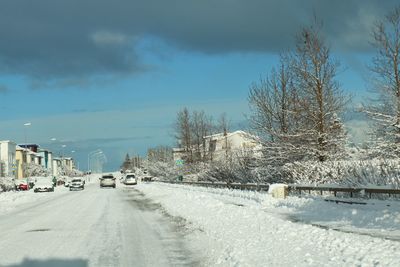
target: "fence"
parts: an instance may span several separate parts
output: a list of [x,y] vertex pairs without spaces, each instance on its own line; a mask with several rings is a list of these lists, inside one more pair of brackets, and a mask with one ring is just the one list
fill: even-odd
[[[376,188],[366,188],[362,187],[354,188],[350,187],[330,186],[311,186],[303,185],[289,184],[288,187],[289,193],[298,192],[301,196],[302,192],[317,192],[321,194],[321,195],[325,192],[331,193],[336,197],[338,192],[348,193],[351,198],[356,196],[358,197],[362,196],[366,196],[372,198],[373,194],[383,195],[385,194],[390,197],[400,195],[400,189]],[[180,184],[196,186],[208,187],[213,188],[221,188],[234,189],[254,191],[268,191],[270,185],[266,184],[247,184],[233,183],[211,182],[196,182],[174,181],[160,181],[165,183]]]

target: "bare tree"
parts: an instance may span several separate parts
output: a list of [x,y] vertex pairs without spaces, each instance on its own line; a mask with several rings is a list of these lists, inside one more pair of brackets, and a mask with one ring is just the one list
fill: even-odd
[[222,113],[219,119],[218,123],[218,127],[220,131],[222,131],[224,138],[224,147],[222,148],[225,148],[225,158],[228,159],[229,155],[230,146],[228,140],[228,136],[230,124],[227,118],[227,117],[226,113]]
[[373,90],[378,97],[363,108],[367,114],[375,123],[374,131],[375,139],[379,151],[385,153],[386,156],[394,156],[398,157],[400,154],[400,54],[400,6],[385,16],[384,20],[377,22],[373,30],[373,44],[377,53],[370,68],[373,75]]
[[150,148],[148,149],[147,154],[147,160],[150,162],[172,162],[173,160],[173,155],[172,148],[168,146],[156,146],[158,147]]
[[316,22],[310,27],[305,27],[297,37],[296,50],[293,54],[293,60],[292,64],[294,79],[294,84],[299,95],[298,112],[301,125],[301,131],[304,140],[302,142],[308,144],[308,150],[318,157],[318,161],[325,161],[330,155],[329,148],[333,146],[330,143],[338,141],[335,135],[335,131],[330,131],[334,118],[344,110],[348,98],[344,93],[336,79],[337,70],[339,63],[332,59],[329,48],[326,44],[320,32],[321,25]]
[[207,116],[204,111],[193,111],[192,116],[192,124],[191,122],[192,128],[193,138],[195,149],[195,154],[194,158],[197,160],[202,160],[203,162],[206,158],[206,148],[205,137],[210,134],[211,134],[213,125],[212,126],[212,121],[211,117]]
[[187,108],[185,106],[185,108],[177,113],[177,118],[175,127],[176,131],[176,135],[175,138],[177,139],[179,146],[183,149],[184,149],[186,155],[186,159],[188,162],[192,162],[193,160],[192,140],[191,121],[190,114]]

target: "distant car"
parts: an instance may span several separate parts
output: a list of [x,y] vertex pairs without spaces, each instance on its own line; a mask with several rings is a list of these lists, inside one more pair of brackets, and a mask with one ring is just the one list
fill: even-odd
[[105,187],[111,187],[116,188],[116,178],[111,174],[107,174],[109,175],[103,175],[100,179],[100,188]]
[[34,191],[35,193],[40,192],[54,192],[54,185],[51,179],[52,178],[46,177],[40,177],[42,178],[37,178],[34,187]]
[[153,179],[153,177],[149,175],[146,175],[141,179],[146,182],[151,182]]
[[16,189],[22,191],[24,191],[29,190],[29,184],[27,180],[25,179],[18,179],[16,180],[15,181]]
[[73,178],[70,183],[69,185],[69,189],[70,191],[78,189],[83,190],[84,188],[84,183],[82,179],[80,178]]
[[124,184],[127,185],[136,185],[137,183],[137,179],[135,175],[136,174],[131,173],[127,173],[129,174],[126,174],[125,179],[123,181]]

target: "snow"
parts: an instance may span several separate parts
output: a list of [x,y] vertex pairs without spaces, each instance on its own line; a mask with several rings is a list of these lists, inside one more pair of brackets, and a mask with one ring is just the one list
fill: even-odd
[[[398,266],[400,255],[400,204],[393,200],[362,200],[366,205],[337,204],[329,201],[332,197],[309,196],[303,197],[290,196],[285,199],[275,199],[266,193],[159,183],[141,183],[130,188],[119,184],[116,189],[99,189],[97,175],[93,175],[83,191],[70,193],[64,186],[57,186],[54,193],[35,193],[28,191],[0,193],[1,241],[2,253],[0,259],[0,264],[18,264],[26,259],[50,262],[49,259],[82,260],[90,266],[132,266],[133,261],[141,266],[189,265],[195,262],[203,266]],[[25,246],[24,255],[17,253],[20,246]]]
[[198,262],[197,256],[188,249],[184,241],[184,235],[169,218],[158,211],[158,206],[146,205],[147,201],[136,189],[118,184],[116,189],[100,189],[97,182],[88,183],[83,191],[69,192],[68,188],[57,187],[55,193],[11,192],[0,194],[1,198],[0,204],[2,208],[0,212],[0,249],[0,266],[85,266],[90,267],[109,266],[194,266]]
[[190,235],[192,242],[205,244],[206,266],[398,266],[400,255],[399,243],[400,239],[400,207],[396,201],[367,201],[367,205],[352,205],[327,202],[322,198],[312,197],[305,198],[289,197],[284,200],[277,200],[264,193],[222,189],[215,189],[178,185],[153,183],[140,185],[136,187],[148,197],[157,201],[173,216],[182,217],[193,231]]
[[289,187],[287,186],[289,185],[280,183],[277,183],[269,185],[268,192],[270,194],[271,194],[275,191],[274,190],[284,187]]
[[56,197],[55,195],[64,194],[68,191],[68,188],[60,187],[56,187],[54,192],[48,193],[36,193],[32,190],[26,191],[12,191],[4,192],[0,193],[0,215],[1,215],[19,208],[23,207],[24,205],[32,203],[41,200],[50,199]]

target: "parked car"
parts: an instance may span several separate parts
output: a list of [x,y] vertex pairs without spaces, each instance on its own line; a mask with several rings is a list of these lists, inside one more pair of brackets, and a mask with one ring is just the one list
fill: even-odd
[[129,173],[127,174],[126,175],[124,179],[123,182],[125,185],[136,185],[137,183],[137,179],[135,175],[136,174],[131,173]]
[[153,178],[152,176],[147,174],[148,175],[146,175],[141,179],[146,182],[150,182],[154,179]]
[[78,189],[83,190],[84,190],[84,181],[80,178],[73,178],[70,183],[69,185],[69,189],[70,191]]
[[100,188],[105,187],[111,187],[116,188],[116,178],[111,174],[106,174],[108,175],[103,175],[100,179]]
[[34,191],[35,193],[40,192],[54,192],[54,185],[50,177],[39,177],[38,179],[37,177],[34,187]]
[[27,179],[17,179],[15,180],[16,190],[19,190],[24,191],[29,190],[30,186],[29,188],[29,181],[28,183]]

